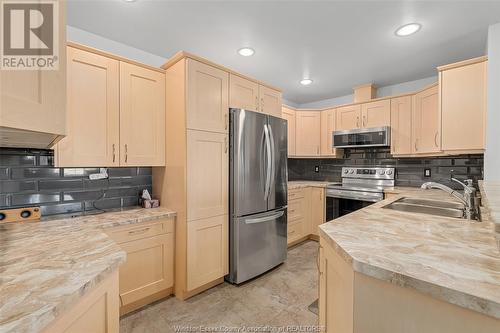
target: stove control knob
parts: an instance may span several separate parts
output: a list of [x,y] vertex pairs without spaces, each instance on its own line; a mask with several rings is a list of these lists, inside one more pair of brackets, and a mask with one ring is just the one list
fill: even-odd
[[387,175],[391,175],[393,172],[391,170],[387,170],[386,173]]
[[378,171],[379,175],[384,175],[385,173],[385,171],[384,170],[380,170]]
[[354,174],[354,169],[350,169],[349,172],[350,174]]
[[350,170],[346,169],[344,170],[344,174],[346,174],[350,172],[348,171]]

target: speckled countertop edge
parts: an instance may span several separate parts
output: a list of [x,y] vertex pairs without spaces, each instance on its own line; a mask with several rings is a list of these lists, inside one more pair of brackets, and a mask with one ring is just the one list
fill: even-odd
[[49,220],[29,223],[13,223],[0,225],[0,300],[0,332],[34,332],[41,331],[51,323],[62,313],[74,304],[120,266],[126,259],[126,253],[101,230],[122,225],[146,222],[176,216],[175,212],[165,208],[154,209],[133,209],[80,217]]
[[[454,219],[421,214],[414,214],[382,210],[382,207],[404,196],[415,196],[420,190],[411,188],[407,191],[403,188],[396,188],[389,192],[397,195],[351,214],[320,226],[320,234],[328,243],[346,262],[351,264],[354,271],[400,286],[413,289],[450,303],[475,311],[500,319],[500,246],[497,242],[497,247],[492,246],[494,240],[497,235],[494,231],[494,225],[487,222],[475,223],[471,230],[477,227],[485,229],[481,230],[483,239],[485,233],[490,235],[487,247],[491,249],[491,257],[486,257],[481,253],[483,259],[492,261],[496,265],[492,272],[497,274],[494,279],[493,287],[489,295],[484,289],[479,291],[472,280],[470,284],[470,291],[466,286],[467,282],[454,284],[453,281],[438,281],[443,276],[438,276],[435,280],[428,278],[423,274],[405,271],[404,258],[400,266],[389,263],[379,263],[380,257],[375,260],[371,260],[373,253],[365,253],[376,250],[367,248],[365,252],[355,246],[352,246],[341,237],[336,241],[336,233],[349,223],[353,225],[362,221],[368,221],[373,218],[390,232],[390,223],[398,223],[398,218],[420,219],[424,228],[426,220],[434,220],[430,223],[463,223]],[[435,257],[436,262],[451,259]],[[441,193],[437,193],[439,199],[446,199]],[[422,264],[423,271],[431,267]],[[383,257],[384,249],[376,255]],[[423,228],[422,236],[426,237],[426,232]],[[352,240],[356,240],[356,235],[352,235]],[[386,251],[391,251],[391,247],[387,247]],[[471,244],[471,249],[478,244]],[[463,232],[466,236],[469,230]],[[464,276],[468,273],[464,270]],[[485,275],[493,273],[489,271]],[[356,230],[356,226],[352,230]]]

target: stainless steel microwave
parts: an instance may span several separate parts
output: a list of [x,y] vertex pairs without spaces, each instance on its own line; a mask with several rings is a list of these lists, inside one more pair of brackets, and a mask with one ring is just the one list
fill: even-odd
[[334,139],[332,140],[334,148],[345,148],[368,147],[377,147],[390,146],[390,129],[389,125],[384,127],[366,128],[349,130],[341,131],[334,131],[332,135]]

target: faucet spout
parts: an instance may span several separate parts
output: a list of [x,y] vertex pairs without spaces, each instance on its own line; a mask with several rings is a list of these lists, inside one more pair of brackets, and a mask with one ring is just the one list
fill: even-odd
[[421,185],[421,189],[439,189],[451,195],[457,199],[464,204],[465,208],[466,217],[469,219],[473,219],[475,215],[474,197],[475,190],[472,186],[466,185],[452,178],[455,181],[459,183],[464,186],[464,193],[463,195],[455,190],[449,187],[439,183],[433,182],[427,182]]

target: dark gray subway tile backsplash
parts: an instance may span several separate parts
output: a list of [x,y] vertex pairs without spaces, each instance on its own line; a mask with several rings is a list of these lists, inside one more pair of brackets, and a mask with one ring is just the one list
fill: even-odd
[[88,179],[89,174],[98,173],[100,167],[84,168],[55,168],[53,150],[0,148],[0,209],[30,206],[40,206],[44,216],[49,215],[84,212],[134,206],[139,205],[139,197],[143,189],[147,189],[152,193],[152,167],[144,167],[108,168],[109,179],[97,180]]
[[[408,158],[396,158],[391,156],[389,148],[364,148],[362,149],[345,149],[343,153],[344,155],[342,159],[288,159],[289,175],[289,180],[341,181],[341,168],[345,166],[365,167],[378,166],[392,167],[396,168],[396,185],[416,187],[427,181],[435,181],[443,183],[456,189],[461,188],[451,181],[451,176],[460,179],[472,178],[477,184],[477,180],[483,179],[483,154],[436,157]],[[431,169],[431,177],[424,177],[424,169]],[[319,166],[319,172],[315,172],[315,166]]]

